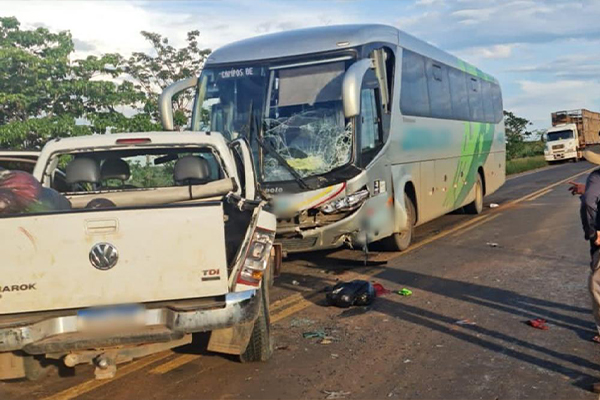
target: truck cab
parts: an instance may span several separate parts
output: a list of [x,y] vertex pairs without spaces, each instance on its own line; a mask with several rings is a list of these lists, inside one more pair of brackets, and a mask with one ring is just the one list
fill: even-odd
[[579,160],[580,156],[578,151],[579,143],[579,137],[576,123],[572,123],[568,124],[563,124],[555,126],[547,130],[545,134],[545,142],[544,155],[546,161],[551,162],[570,159]]

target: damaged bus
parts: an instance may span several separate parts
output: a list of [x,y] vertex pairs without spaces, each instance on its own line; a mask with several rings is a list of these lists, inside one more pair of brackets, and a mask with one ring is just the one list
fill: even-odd
[[505,182],[505,139],[501,90],[496,79],[467,63],[393,27],[381,25],[340,25],[289,31],[251,38],[224,46],[210,55],[199,78],[191,78],[168,87],[161,97],[160,106],[163,125],[168,130],[173,129],[171,99],[178,91],[195,86],[196,94],[191,125],[191,131],[221,132],[229,140],[244,139],[250,146],[262,193],[271,198],[278,218],[277,239],[287,253],[339,247],[345,243],[360,248],[379,240],[390,250],[404,250],[410,245],[414,227],[462,207],[472,213],[481,213],[484,197],[497,190]]

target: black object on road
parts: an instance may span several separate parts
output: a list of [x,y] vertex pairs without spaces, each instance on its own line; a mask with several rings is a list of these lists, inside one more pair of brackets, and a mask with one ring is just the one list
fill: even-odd
[[370,282],[362,280],[355,280],[348,282],[341,282],[332,287],[326,289],[326,298],[327,304],[343,308],[347,308],[351,306],[363,306],[371,304],[375,297],[375,290],[373,286]]

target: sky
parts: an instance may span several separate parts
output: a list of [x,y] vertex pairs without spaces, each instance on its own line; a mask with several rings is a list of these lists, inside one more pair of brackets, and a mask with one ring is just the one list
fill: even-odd
[[42,26],[54,31],[69,30],[73,34],[77,57],[112,52],[118,52],[126,56],[134,51],[151,51],[150,47],[139,33],[144,30],[166,35],[174,45],[183,45],[188,30],[200,30],[200,46],[215,49],[232,41],[272,32],[315,26],[351,23],[381,23],[395,26],[467,61],[497,78],[502,86],[505,108],[532,121],[536,130],[550,125],[550,112],[558,110],[585,108],[600,112],[600,0],[329,0],[221,0],[177,1],[2,1],[0,5],[0,16],[16,16],[24,29]]

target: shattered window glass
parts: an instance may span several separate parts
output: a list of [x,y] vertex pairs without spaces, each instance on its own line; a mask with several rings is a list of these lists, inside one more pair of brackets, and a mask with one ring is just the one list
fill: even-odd
[[[334,63],[283,70],[275,70],[272,82],[270,101],[267,118],[265,120],[264,140],[270,144],[302,178],[326,173],[350,162],[352,150],[352,125],[345,120],[341,96],[343,75],[345,67],[343,62]],[[277,159],[266,153],[263,160],[264,178],[268,182],[289,180],[293,179],[292,175]]]

